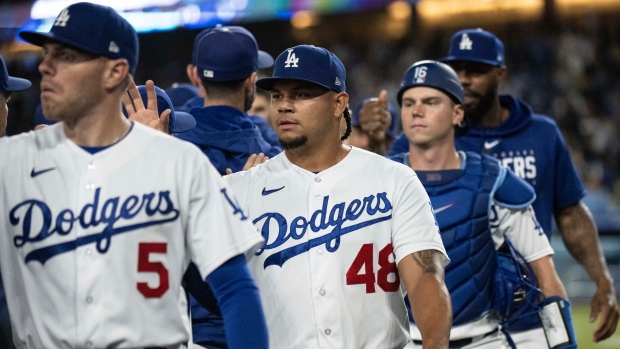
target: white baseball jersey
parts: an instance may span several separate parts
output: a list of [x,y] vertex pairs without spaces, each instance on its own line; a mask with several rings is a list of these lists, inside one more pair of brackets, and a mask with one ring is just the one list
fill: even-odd
[[116,144],[92,155],[66,138],[60,123],[46,129],[0,140],[0,178],[1,182],[0,211],[0,263],[13,329],[14,341],[19,348],[97,348],[178,347],[189,338],[188,310],[181,280],[190,260],[195,262],[204,278],[224,262],[237,255],[255,251],[264,241],[236,205],[234,197],[208,159],[194,146],[136,123],[126,137]]
[[269,329],[270,347],[274,349],[307,348],[402,348],[410,341],[407,316],[397,265],[406,256],[417,251],[430,249],[445,252],[427,195],[415,173],[406,166],[354,147],[347,156],[335,166],[315,174],[292,164],[283,153],[248,171],[224,177],[237,195],[243,208],[267,242],[249,264],[260,290]]
[[[531,205],[521,209],[514,209],[503,207],[492,201],[489,217],[491,233],[496,250],[500,248],[506,237],[508,238],[515,248],[524,258],[527,262],[531,262],[554,253],[552,248],[542,229],[536,219],[534,211]],[[497,329],[499,325],[499,321],[496,317],[485,314],[479,319],[456,327],[452,327],[450,336],[451,340],[455,340],[473,337],[491,332]],[[411,324],[411,334],[413,339],[421,340],[421,336],[416,326]],[[543,336],[542,340],[546,343],[546,339]]]

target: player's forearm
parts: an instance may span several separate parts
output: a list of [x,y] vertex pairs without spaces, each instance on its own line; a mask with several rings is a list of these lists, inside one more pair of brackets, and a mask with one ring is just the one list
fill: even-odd
[[418,282],[415,288],[410,294],[409,299],[413,316],[422,337],[424,349],[437,348],[448,348],[450,330],[452,323],[452,312],[450,296],[442,277],[436,274],[427,273],[422,276]]
[[434,348],[448,348],[450,330],[452,323],[452,312],[450,295],[445,284],[445,274],[444,267],[446,259],[443,253],[435,250],[422,250],[404,257],[399,263],[398,268],[407,290],[413,316],[422,337],[423,344],[425,349]]
[[586,206],[581,203],[568,207],[556,214],[556,221],[563,240],[567,249],[571,254],[585,269],[592,280],[595,281],[598,287],[613,287],[613,282],[608,267],[601,249],[596,226],[590,213]]
[[564,286],[556,272],[551,255],[549,255],[529,263],[535,275],[538,282],[538,286],[543,292],[545,297],[555,296],[559,296],[565,299],[569,299]]

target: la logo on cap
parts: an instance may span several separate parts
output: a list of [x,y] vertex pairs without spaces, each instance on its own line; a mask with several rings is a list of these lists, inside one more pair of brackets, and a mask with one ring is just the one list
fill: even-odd
[[65,27],[70,17],[69,13],[68,8],[65,8],[59,15],[56,20],[54,24],[54,26],[58,26]]
[[465,34],[462,34],[461,40],[459,44],[459,49],[462,50],[472,50],[472,45],[473,43],[470,38],[469,38],[467,33],[463,33]]
[[285,63],[285,68],[294,67],[298,67],[298,64],[299,58],[296,58],[296,56],[292,49],[289,49],[288,52],[287,60],[283,63]]
[[109,51],[115,53],[119,53],[120,49],[118,45],[113,41],[111,41],[109,45]]

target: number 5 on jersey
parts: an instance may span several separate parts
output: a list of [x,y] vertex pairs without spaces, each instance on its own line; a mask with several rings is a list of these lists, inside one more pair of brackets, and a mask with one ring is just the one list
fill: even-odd
[[138,282],[136,286],[139,292],[146,298],[161,298],[169,288],[169,274],[167,268],[160,262],[156,262],[150,261],[149,255],[154,254],[163,254],[167,253],[167,243],[148,243],[144,242],[139,244],[138,253],[138,272],[157,273],[159,280],[157,287],[152,287],[146,282]]
[[351,285],[366,284],[366,293],[375,293],[375,282],[384,292],[395,292],[399,289],[400,283],[400,279],[395,261],[390,261],[390,256],[394,260],[392,244],[388,244],[379,251],[378,256],[378,262],[379,268],[375,277],[374,248],[374,244],[364,244],[353,261],[346,274],[346,284]]

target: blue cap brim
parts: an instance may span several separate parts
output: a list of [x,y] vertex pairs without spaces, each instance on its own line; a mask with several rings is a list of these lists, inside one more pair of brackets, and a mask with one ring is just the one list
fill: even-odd
[[271,55],[264,51],[259,50],[258,53],[258,68],[268,68],[272,67],[274,63],[274,59]]
[[6,91],[12,92],[17,91],[21,91],[29,88],[32,84],[31,82],[25,79],[18,78],[12,77],[9,76],[8,83],[8,87],[7,85]]
[[497,67],[505,67],[505,65],[501,64],[500,64],[496,61],[487,60],[483,59],[466,57],[449,56],[439,59],[440,62],[445,62],[443,63],[459,61],[466,62],[470,62],[481,63]]
[[17,34],[24,40],[36,46],[42,47],[46,41],[50,40],[65,45],[72,47],[79,50],[95,54],[101,54],[100,52],[96,52],[78,43],[56,35],[54,33],[50,32],[45,33],[33,31],[22,31]]
[[196,120],[191,114],[183,112],[175,111],[174,114],[174,120],[170,120],[169,127],[169,133],[181,133],[189,131],[196,127]]

